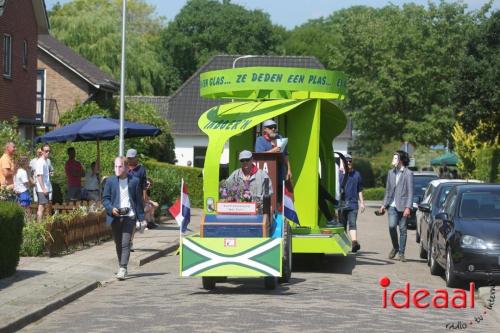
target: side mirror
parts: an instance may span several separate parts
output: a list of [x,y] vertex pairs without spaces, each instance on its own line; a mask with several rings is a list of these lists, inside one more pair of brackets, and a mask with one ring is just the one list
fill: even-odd
[[447,222],[449,221],[449,217],[447,213],[443,212],[439,212],[441,213],[436,214],[435,219],[438,220],[442,220],[443,222]]
[[429,213],[430,211],[430,205],[426,203],[422,203],[424,204],[419,204],[418,207],[420,211]]

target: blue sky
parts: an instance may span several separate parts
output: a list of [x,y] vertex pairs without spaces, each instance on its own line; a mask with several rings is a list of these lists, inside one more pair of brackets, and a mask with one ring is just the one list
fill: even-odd
[[[411,1],[397,0],[387,1],[389,0],[232,0],[233,3],[239,4],[249,9],[261,9],[270,14],[273,23],[282,25],[290,29],[305,22],[310,19],[327,16],[334,11],[356,5],[365,5],[375,7],[381,7],[391,3],[398,5],[412,2],[423,5],[427,4],[429,0],[415,0]],[[168,20],[172,20],[184,5],[187,0],[146,0],[146,2],[156,7],[158,15],[164,17]],[[462,0],[467,4],[469,9],[474,10],[479,8],[487,2],[487,0]],[[48,10],[57,2],[64,4],[72,0],[45,0]],[[500,9],[500,0],[495,0],[493,5],[495,9]],[[438,4],[439,0],[432,1]]]

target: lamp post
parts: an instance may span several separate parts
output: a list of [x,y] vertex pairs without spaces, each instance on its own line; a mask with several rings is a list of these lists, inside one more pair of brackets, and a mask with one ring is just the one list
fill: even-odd
[[119,142],[119,156],[124,156],[124,118],[125,108],[124,104],[125,86],[125,51],[126,29],[126,0],[123,0],[122,5],[122,36],[121,59],[121,68],[120,91],[120,119]]

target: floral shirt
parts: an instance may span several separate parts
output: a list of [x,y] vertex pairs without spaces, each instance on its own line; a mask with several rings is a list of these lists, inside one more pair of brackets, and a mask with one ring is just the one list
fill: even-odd
[[[254,165],[254,169],[249,177],[245,177],[245,176],[241,168],[237,169],[230,175],[226,181],[226,187],[228,191],[235,192],[239,194],[237,195],[242,197],[237,201],[243,201],[257,200],[261,201],[263,197],[265,191],[264,186],[264,180],[269,178],[269,192],[270,196],[273,192],[271,180],[266,172],[262,170],[258,169]],[[249,190],[252,198],[248,200],[244,197]]]

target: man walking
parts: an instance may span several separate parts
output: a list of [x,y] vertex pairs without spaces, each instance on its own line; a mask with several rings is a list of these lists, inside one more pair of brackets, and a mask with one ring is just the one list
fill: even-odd
[[[407,219],[410,215],[413,199],[413,176],[412,171],[408,169],[409,162],[409,158],[406,152],[398,150],[394,153],[392,163],[393,169],[389,170],[387,177],[384,200],[382,205],[378,211],[382,214],[388,209],[389,230],[392,243],[392,249],[389,254],[389,259],[393,259],[399,251],[399,260],[406,263],[405,252],[407,233]],[[397,231],[398,225],[400,234],[398,244],[398,238]]]
[[357,240],[357,228],[356,224],[357,220],[358,210],[360,207],[362,214],[365,209],[363,194],[363,189],[361,174],[353,168],[352,156],[346,153],[345,157],[347,162],[347,168],[345,173],[340,173],[340,183],[343,183],[343,177],[347,177],[345,192],[346,207],[340,210],[341,216],[341,220],[343,223],[345,230],[349,225],[349,231],[352,241],[352,252],[356,252],[361,248],[359,243]]
[[136,221],[144,222],[144,213],[142,195],[139,185],[139,180],[135,177],[127,174],[128,168],[127,158],[122,157],[116,157],[114,164],[115,177],[108,177],[105,186],[102,201],[107,213],[106,224],[111,225],[119,266],[119,270],[116,276],[118,280],[124,280],[127,275],[127,270],[130,254],[130,243],[132,234],[136,227]]

